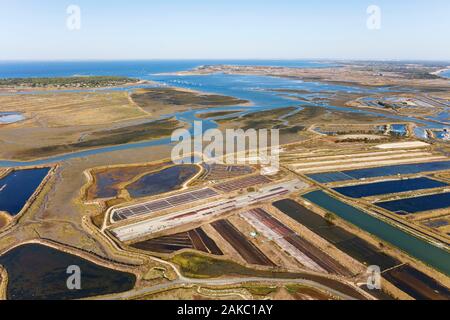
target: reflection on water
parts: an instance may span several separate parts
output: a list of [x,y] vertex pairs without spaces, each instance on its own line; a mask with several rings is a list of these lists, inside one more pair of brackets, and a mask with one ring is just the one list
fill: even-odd
[[405,215],[435,210],[442,209],[450,208],[450,193],[446,192],[448,193],[444,193],[408,198],[402,199],[376,203],[376,205],[381,207],[387,210],[395,213],[401,215]]
[[146,175],[130,185],[126,189],[134,199],[135,198],[145,197],[168,192],[176,190],[182,187],[183,184],[194,176],[199,172],[199,168],[194,165],[178,165],[180,166],[175,166],[153,173]]
[[366,184],[355,185],[335,188],[334,190],[348,197],[356,198],[371,197],[371,196],[388,194],[399,193],[409,191],[421,190],[439,188],[448,186],[448,184],[443,182],[424,177],[408,179],[385,181]]
[[13,112],[0,112],[0,124],[10,124],[18,122],[24,120],[25,118],[21,113]]
[[14,216],[19,213],[36,190],[50,170],[49,168],[41,168],[39,169],[19,170],[13,171],[0,180],[0,211],[5,211]]
[[439,74],[441,77],[450,78],[450,69],[449,69],[445,71],[444,71]]
[[390,130],[393,134],[401,136],[406,136],[407,134],[407,125],[403,124],[392,124]]
[[[8,275],[7,298],[10,300],[60,300],[77,299],[121,292],[131,290],[134,286],[136,279],[133,274],[126,273],[117,271],[100,266],[81,258],[46,246],[35,244],[28,244],[16,248],[8,252],[0,257],[0,263],[7,271]],[[69,290],[66,283],[69,276],[67,273],[67,268],[72,265],[79,266],[81,270],[81,290]]]

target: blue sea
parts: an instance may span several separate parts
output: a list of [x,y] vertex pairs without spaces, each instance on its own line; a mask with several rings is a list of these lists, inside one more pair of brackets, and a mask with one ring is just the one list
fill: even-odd
[[335,66],[336,64],[327,62],[300,60],[294,60],[290,61],[286,60],[150,60],[148,61],[69,61],[14,62],[0,62],[0,78],[52,77],[89,76],[122,76],[144,78],[144,79],[153,74],[166,73],[189,70],[199,66],[210,65],[245,65],[295,67],[299,68],[322,67]]
[[450,69],[448,70],[447,70],[441,73],[440,76],[447,78],[450,78]]

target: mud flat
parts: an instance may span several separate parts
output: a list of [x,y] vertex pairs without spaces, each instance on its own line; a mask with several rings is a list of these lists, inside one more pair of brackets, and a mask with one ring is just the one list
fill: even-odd
[[[73,154],[79,152],[118,146],[169,137],[174,130],[184,127],[183,123],[175,118],[176,113],[198,108],[203,109],[214,107],[249,103],[246,101],[226,96],[213,95],[172,88],[156,88],[152,89],[139,89],[131,94],[127,91],[71,92],[50,92],[27,94],[20,94],[0,96],[0,112],[6,112],[12,110],[22,114],[26,120],[0,127],[2,138],[2,148],[0,148],[0,159],[31,160],[46,158],[57,155]],[[34,136],[33,142],[29,140],[29,136]]]
[[[134,286],[136,279],[135,275],[118,271],[100,266],[82,258],[45,246],[36,244],[28,244],[16,248],[0,256],[0,264],[6,269],[8,274],[7,297],[10,300],[62,300],[86,298],[131,290]],[[82,271],[82,290],[69,290],[66,283],[68,276],[66,273],[68,266],[75,265],[80,267]]]
[[[136,125],[134,121],[150,118],[149,114],[130,102],[127,92],[59,92],[53,93],[4,95],[0,96],[0,112],[13,110],[22,114],[26,120],[0,127],[2,139],[0,158],[19,158],[21,154],[24,159],[39,158],[51,154],[70,152],[79,147],[88,147],[76,144],[82,144],[89,140],[91,133],[96,140],[103,138],[97,135],[116,129],[119,123],[123,127]],[[34,139],[29,139],[30,135]]]
[[238,127],[244,129],[261,129],[263,128],[268,129],[276,127],[278,125],[282,125],[283,121],[277,118],[285,116],[297,109],[296,107],[285,107],[271,110],[259,111],[248,114],[241,116],[228,117],[224,119],[216,120],[220,125],[227,128],[232,127]]
[[221,111],[200,113],[196,115],[198,118],[203,119],[207,119],[219,117],[222,117],[235,114],[240,112],[243,110],[235,110],[231,111]]
[[[428,93],[425,88],[418,93],[417,91],[413,93],[410,92],[398,93],[385,92],[367,97],[360,97],[355,100],[349,101],[345,105],[349,107],[355,107],[361,109],[373,110],[377,112],[389,113],[404,117],[413,116],[417,119],[432,121],[438,123],[445,124],[447,121],[447,114],[448,100],[439,98],[437,92],[429,91]],[[447,88],[444,92],[449,90]]]
[[37,94],[0,95],[0,112],[6,112],[11,111],[22,113],[28,120],[20,124],[20,126],[16,125],[15,128],[31,127],[31,125],[41,125],[42,127],[53,128],[65,126],[69,127],[78,125],[82,126],[111,124],[111,123],[150,116],[150,115],[129,101],[128,93],[124,92],[100,92],[45,92]]
[[4,227],[10,222],[11,218],[11,216],[10,216],[5,212],[1,212],[0,210],[0,229]]
[[436,69],[435,67],[417,66],[412,68],[400,63],[396,64],[386,64],[382,62],[364,63],[355,62],[355,63],[342,64],[338,67],[314,68],[296,68],[282,67],[260,66],[245,66],[223,65],[205,66],[199,67],[193,70],[179,73],[185,75],[201,75],[218,73],[248,75],[267,76],[271,76],[300,79],[305,81],[316,82],[322,82],[340,85],[371,87],[404,86],[408,86],[422,88],[449,88],[448,80],[432,74]]
[[154,116],[182,111],[186,111],[188,109],[202,109],[223,106],[249,105],[249,101],[227,96],[203,93],[186,89],[176,88],[163,88],[141,89],[132,94],[131,98],[134,103],[147,112],[151,113]]
[[28,160],[71,153],[84,150],[91,150],[110,146],[123,145],[130,143],[152,140],[164,137],[169,137],[174,130],[182,128],[181,123],[174,119],[166,119],[158,120],[136,125],[132,125],[110,130],[98,131],[87,135],[82,141],[66,144],[57,144],[34,148],[30,147],[24,150],[14,153],[15,158]]

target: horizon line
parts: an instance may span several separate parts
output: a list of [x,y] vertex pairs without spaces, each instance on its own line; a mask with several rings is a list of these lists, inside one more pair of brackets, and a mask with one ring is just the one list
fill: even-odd
[[139,61],[143,62],[148,61],[221,61],[225,60],[232,61],[298,61],[321,62],[332,61],[341,62],[350,61],[373,62],[444,62],[449,63],[450,59],[446,60],[442,59],[422,59],[406,58],[383,58],[385,59],[377,58],[141,58],[137,59],[133,58],[125,59],[127,58],[101,59],[97,58],[79,59],[61,59],[0,59],[0,63],[9,62],[114,62]]

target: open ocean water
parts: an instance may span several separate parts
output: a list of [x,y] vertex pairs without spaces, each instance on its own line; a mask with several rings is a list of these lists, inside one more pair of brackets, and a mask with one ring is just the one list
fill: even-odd
[[275,60],[151,60],[149,61],[62,61],[51,61],[9,62],[0,62],[0,78],[52,77],[67,77],[80,75],[85,76],[124,76],[142,78],[146,77],[152,74],[167,73],[189,70],[199,66],[208,65],[221,65],[225,64],[234,65],[282,66],[287,67],[295,67],[302,68],[335,66],[331,63],[302,60],[293,61]]

